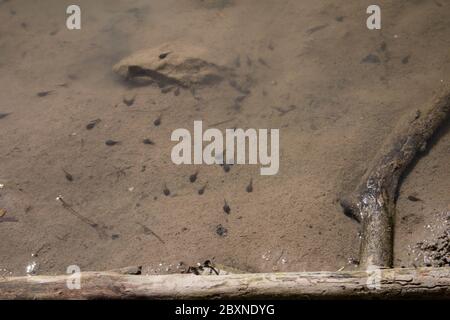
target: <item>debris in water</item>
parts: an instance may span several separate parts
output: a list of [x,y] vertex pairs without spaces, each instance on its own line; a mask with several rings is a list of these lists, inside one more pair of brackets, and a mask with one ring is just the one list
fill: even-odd
[[104,239],[108,237],[105,231],[107,228],[106,226],[98,224],[86,217],[77,212],[72,206],[63,199],[62,195],[60,195],[56,197],[57,202],[58,201],[62,204],[63,208],[70,212],[73,215],[79,219],[84,223],[88,225],[97,231],[99,237]]
[[161,237],[148,227],[147,226],[140,223],[136,223],[139,225],[143,228],[144,234],[148,235],[152,235],[158,239],[162,244],[166,244],[165,243]]

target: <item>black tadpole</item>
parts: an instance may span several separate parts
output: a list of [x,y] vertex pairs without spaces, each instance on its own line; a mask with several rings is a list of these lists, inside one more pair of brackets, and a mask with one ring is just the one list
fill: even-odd
[[226,200],[224,200],[224,204],[223,209],[226,214],[230,214],[231,210],[231,209]]
[[251,193],[253,190],[253,182],[251,178],[249,185],[246,187],[246,191],[249,193]]

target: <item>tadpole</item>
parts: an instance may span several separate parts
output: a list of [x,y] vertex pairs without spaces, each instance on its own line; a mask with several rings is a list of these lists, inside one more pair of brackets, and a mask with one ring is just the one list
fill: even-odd
[[120,143],[118,142],[120,141],[117,141],[109,139],[110,140],[106,140],[105,143],[107,146],[113,146]]
[[162,53],[159,55],[159,59],[161,59],[161,60],[166,58],[171,52],[164,52],[166,53]]
[[164,186],[163,193],[165,196],[169,196],[171,193],[167,186],[165,184]]
[[189,179],[191,183],[193,183],[197,180],[198,172],[198,171],[194,173],[195,174],[190,175]]
[[43,92],[38,92],[37,95],[39,97],[43,97],[47,96],[53,92],[54,91],[41,91]]
[[198,190],[198,193],[199,195],[203,195],[206,189],[207,185],[206,183],[202,188]]
[[226,214],[230,214],[231,213],[231,209],[226,200],[224,200],[224,204],[223,209]]
[[68,173],[65,169],[62,169],[62,170],[65,174],[66,181],[67,180],[71,182],[75,179],[73,178],[72,174]]
[[86,129],[89,130],[93,129],[101,120],[100,119],[96,119],[91,121],[86,125]]
[[249,184],[246,188],[246,190],[249,194],[250,193],[253,191],[253,180],[251,179]]
[[414,202],[422,201],[421,199],[413,195],[410,195],[406,198],[411,201]]
[[151,140],[147,138],[143,140],[143,143],[147,145],[154,145],[154,142]]

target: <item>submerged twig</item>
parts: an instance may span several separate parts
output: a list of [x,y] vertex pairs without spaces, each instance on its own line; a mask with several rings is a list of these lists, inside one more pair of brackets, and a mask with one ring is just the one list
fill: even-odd
[[65,201],[62,197],[63,196],[59,196],[55,199],[63,204],[63,208],[64,208],[70,212],[71,214],[75,216],[83,222],[96,230],[101,238],[106,238],[107,236],[104,230],[103,230],[105,227],[98,224],[89,219],[89,218],[85,217],[72,208],[72,206]]

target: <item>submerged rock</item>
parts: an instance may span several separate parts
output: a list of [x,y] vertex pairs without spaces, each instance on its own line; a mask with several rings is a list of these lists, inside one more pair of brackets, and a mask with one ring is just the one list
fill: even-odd
[[186,88],[196,85],[212,85],[220,82],[224,79],[233,75],[231,69],[224,66],[219,62],[215,61],[215,55],[209,50],[205,48],[191,45],[175,44],[164,44],[158,47],[142,50],[135,53],[117,63],[113,68],[115,72],[125,79],[139,84],[154,83],[161,87],[172,86],[177,86]]

